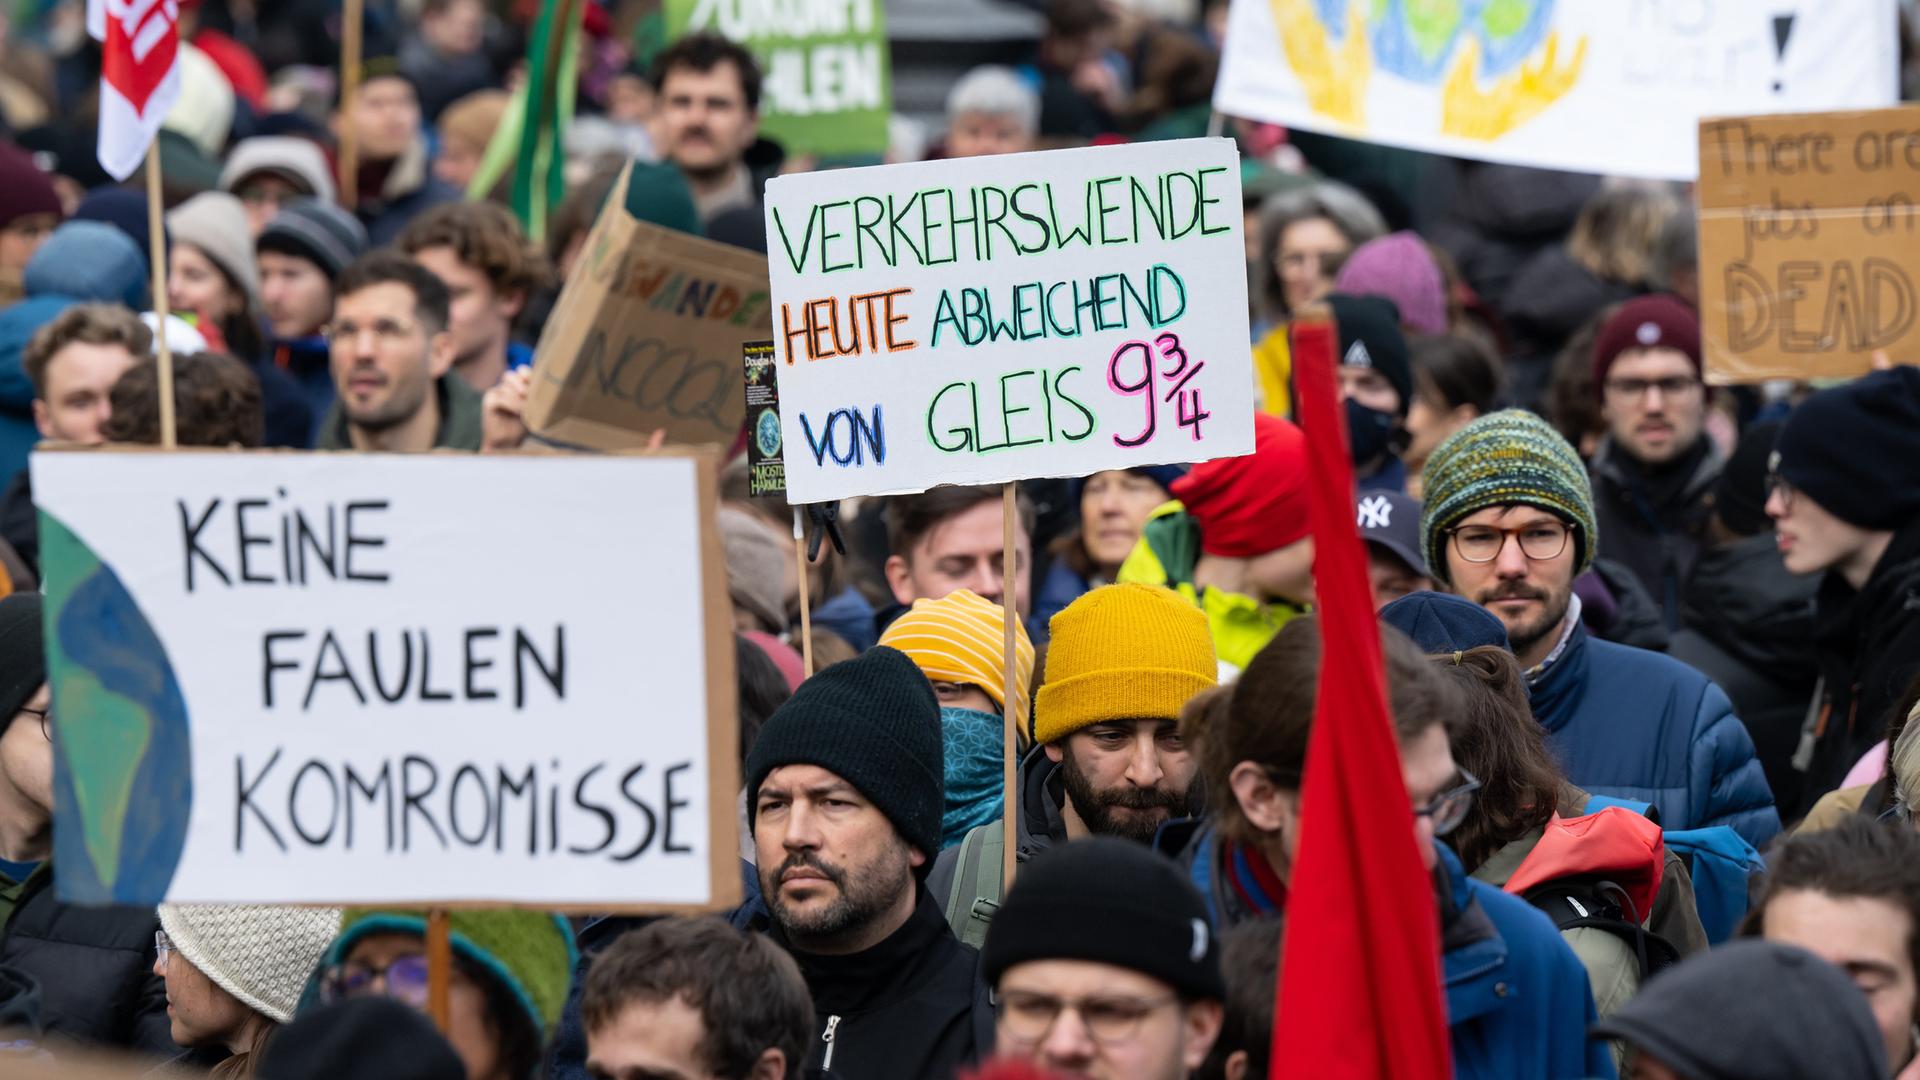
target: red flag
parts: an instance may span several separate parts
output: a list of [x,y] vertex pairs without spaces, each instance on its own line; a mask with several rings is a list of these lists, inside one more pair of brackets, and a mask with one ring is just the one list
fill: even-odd
[[179,94],[178,0],[88,0],[87,23],[89,34],[102,43],[102,60],[97,151],[102,167],[116,179],[124,179],[138,168],[169,109]]
[[1368,585],[1367,558],[1354,521],[1355,492],[1344,422],[1335,391],[1335,331],[1326,321],[1296,322],[1291,339],[1297,408],[1307,437],[1316,587],[1323,648],[1315,717],[1306,758],[1299,851],[1291,874],[1272,1052],[1273,1074],[1331,1080],[1437,1080],[1451,1076],[1449,1038],[1442,993],[1437,907],[1431,879],[1417,850],[1394,729],[1387,711],[1379,633]]

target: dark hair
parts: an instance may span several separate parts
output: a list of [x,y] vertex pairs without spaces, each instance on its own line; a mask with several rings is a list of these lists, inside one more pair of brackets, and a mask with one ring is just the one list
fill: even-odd
[[1249,919],[1226,930],[1220,938],[1220,954],[1227,993],[1222,1027],[1213,1048],[1195,1075],[1196,1080],[1225,1080],[1227,1059],[1236,1052],[1246,1053],[1245,1077],[1268,1076],[1284,926],[1283,916],[1274,915]]
[[36,396],[44,398],[46,371],[54,355],[71,344],[120,345],[136,358],[147,357],[153,349],[153,335],[136,313],[118,304],[102,303],[84,303],[68,307],[32,334],[23,353],[23,367],[34,388]]
[[548,284],[551,274],[544,253],[527,239],[516,218],[506,207],[490,202],[456,202],[433,207],[412,220],[399,237],[398,247],[411,257],[433,246],[450,248],[459,262],[483,272],[496,292],[528,294]]
[[1547,417],[1552,426],[1579,452],[1585,437],[1605,432],[1606,426],[1593,373],[1594,348],[1600,330],[1620,305],[1614,303],[1597,312],[1570,337],[1552,362],[1551,381],[1547,391]]
[[1767,873],[1740,931],[1743,936],[1764,936],[1767,904],[1785,892],[1806,891],[1843,899],[1860,898],[1883,900],[1908,914],[1907,947],[1909,962],[1920,973],[1920,836],[1906,827],[1851,814],[1833,828],[1809,833],[1797,833],[1783,837],[1767,853]]
[[1564,777],[1545,744],[1544,732],[1530,711],[1524,675],[1513,655],[1498,646],[1483,646],[1460,653],[1433,657],[1437,670],[1460,690],[1460,706],[1449,729],[1456,763],[1482,782],[1467,817],[1447,839],[1470,874],[1501,848],[1554,818]]
[[444,330],[449,326],[450,295],[444,283],[436,276],[395,249],[377,249],[359,258],[345,268],[333,284],[336,303],[354,293],[375,286],[389,283],[402,285],[414,293],[416,317],[430,325],[433,332]]
[[778,1049],[785,1055],[787,1080],[798,1080],[812,1039],[814,1012],[808,990],[794,959],[760,933],[741,933],[716,918],[668,917],[623,935],[594,960],[584,982],[580,1010],[588,1033],[612,1023],[629,1004],[680,1000],[700,1014],[703,1028],[699,1051],[703,1066],[720,1077],[744,1078],[767,1049]]
[[540,1031],[515,992],[494,970],[456,951],[452,957],[455,966],[467,980],[481,989],[484,1003],[486,1026],[498,1045],[501,1064],[507,1075],[518,1080],[533,1080],[541,1066],[544,1050]]
[[738,753],[742,764],[765,722],[791,695],[786,679],[774,662],[758,644],[736,633],[736,664],[738,695],[739,735]]
[[[264,418],[259,380],[250,367],[224,354],[204,352],[173,357],[176,440],[182,446],[258,448],[263,442]],[[131,366],[115,383],[110,393],[111,415],[101,431],[110,442],[156,445],[161,443],[158,362],[148,359]]]
[[[1253,841],[1253,829],[1243,816],[1229,779],[1239,762],[1249,761],[1272,770],[1276,783],[1296,790],[1301,782],[1316,703],[1322,641],[1317,615],[1295,617],[1255,656],[1232,689],[1195,697],[1181,713],[1181,734],[1196,755],[1207,793],[1223,832],[1235,840]],[[1388,705],[1399,741],[1405,743],[1459,713],[1459,689],[1438,672],[1407,636],[1390,627],[1380,627]]]
[[1449,410],[1466,404],[1474,407],[1479,415],[1486,415],[1496,408],[1502,393],[1502,374],[1497,358],[1479,341],[1456,333],[1430,336],[1412,336],[1409,341],[1417,395],[1431,398]]
[[[908,558],[914,546],[940,523],[986,502],[1001,499],[1002,488],[998,485],[960,486],[937,486],[916,494],[897,496],[887,499],[886,520],[890,554]],[[1023,490],[1017,497],[1019,525],[1030,538],[1035,528],[1035,509]]]
[[761,73],[751,53],[741,46],[718,34],[703,32],[684,36],[656,56],[649,79],[656,91],[663,90],[666,78],[676,69],[689,69],[705,74],[724,62],[732,64],[739,78],[747,107],[750,112],[758,111],[761,92]]
[[1054,37],[1077,38],[1114,26],[1116,18],[1101,0],[1054,0],[1046,8],[1047,33]]

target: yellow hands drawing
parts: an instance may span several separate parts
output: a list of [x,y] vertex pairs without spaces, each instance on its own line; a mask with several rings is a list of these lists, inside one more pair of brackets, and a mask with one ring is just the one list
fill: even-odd
[[1372,71],[1372,56],[1360,3],[1349,4],[1345,40],[1337,48],[1308,0],[1269,0],[1281,43],[1290,65],[1305,89],[1310,107],[1317,113],[1356,128],[1365,127],[1364,103]]
[[1470,36],[1462,42],[1460,55],[1442,86],[1442,130],[1445,134],[1485,141],[1497,139],[1524,123],[1567,93],[1579,79],[1587,48],[1587,39],[1582,36],[1566,64],[1558,64],[1558,31],[1549,34],[1541,55],[1482,91],[1475,78],[1479,64],[1479,43]]

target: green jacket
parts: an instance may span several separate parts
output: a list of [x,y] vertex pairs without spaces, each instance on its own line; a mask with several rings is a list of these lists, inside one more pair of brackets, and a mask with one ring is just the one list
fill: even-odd
[[[482,439],[482,398],[455,371],[451,370],[437,381],[436,388],[441,420],[434,444],[435,449],[479,451]],[[340,402],[336,399],[322,425],[316,448],[322,450],[352,450],[347,421]]]
[[1154,511],[1143,528],[1141,538],[1116,575],[1119,582],[1137,582],[1171,588],[1201,608],[1208,618],[1218,659],[1242,671],[1289,620],[1304,613],[1303,609],[1282,601],[1262,603],[1246,595],[1193,585],[1193,571],[1201,555],[1200,529],[1178,500],[1165,503]]

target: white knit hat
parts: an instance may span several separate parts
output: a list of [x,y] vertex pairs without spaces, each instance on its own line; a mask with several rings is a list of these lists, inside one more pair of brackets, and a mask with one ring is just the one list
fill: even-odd
[[200,971],[235,998],[278,1023],[289,1022],[309,976],[340,927],[339,909],[256,905],[160,905],[158,910],[160,924],[176,950]]

